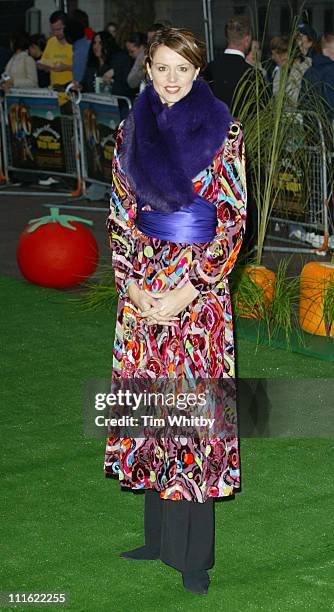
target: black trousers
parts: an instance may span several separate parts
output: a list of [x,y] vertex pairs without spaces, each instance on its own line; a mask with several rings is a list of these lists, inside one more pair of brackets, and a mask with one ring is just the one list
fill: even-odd
[[188,572],[211,568],[214,564],[215,523],[214,518],[214,501],[211,497],[205,503],[192,502],[184,500],[163,500],[157,491],[146,489],[145,494],[145,511],[144,515],[145,545],[160,551],[160,559],[167,564],[182,572]]

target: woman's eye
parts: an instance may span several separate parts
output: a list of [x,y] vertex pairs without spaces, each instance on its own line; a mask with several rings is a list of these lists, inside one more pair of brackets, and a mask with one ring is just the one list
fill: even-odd
[[158,66],[158,69],[160,72],[165,70],[165,67],[164,66],[160,66],[159,68]]
[[186,67],[180,67],[180,70],[183,72],[187,72],[188,68]]

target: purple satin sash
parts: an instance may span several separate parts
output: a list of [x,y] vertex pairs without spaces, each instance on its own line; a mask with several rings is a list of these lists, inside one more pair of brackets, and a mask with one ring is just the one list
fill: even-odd
[[197,194],[190,205],[185,206],[174,212],[169,213],[154,210],[148,211],[139,210],[138,215],[135,222],[139,230],[147,236],[176,243],[203,243],[210,242],[216,236],[217,216],[217,210],[214,204]]

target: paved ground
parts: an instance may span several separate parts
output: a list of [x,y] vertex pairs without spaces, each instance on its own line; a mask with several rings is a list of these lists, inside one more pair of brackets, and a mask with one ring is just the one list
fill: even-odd
[[[43,204],[57,204],[62,206],[62,210],[68,208],[71,213],[94,221],[93,232],[99,245],[101,258],[105,260],[109,252],[105,224],[108,206],[108,202],[101,201],[95,202],[84,200],[77,202],[70,201],[65,197],[56,197],[47,193],[42,196],[25,195],[22,188],[22,195],[0,195],[0,274],[6,275],[17,278],[22,278],[16,262],[16,246],[19,235],[30,219],[45,215],[49,211]],[[309,254],[296,254],[292,256],[289,268],[291,274],[298,274],[303,264],[312,259],[317,259],[322,262],[330,259],[329,255],[325,257],[316,255],[310,252]],[[281,257],[287,255],[267,250],[264,255],[263,264],[275,271]],[[105,212],[97,210],[75,210],[73,206],[80,206],[97,208],[106,208]],[[273,242],[275,246],[281,246],[285,243]]]

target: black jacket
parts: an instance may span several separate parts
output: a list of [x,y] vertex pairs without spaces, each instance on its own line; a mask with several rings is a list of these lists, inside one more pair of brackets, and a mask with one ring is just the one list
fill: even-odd
[[[233,98],[236,93],[238,87],[247,79],[247,90],[252,96],[255,85],[257,74],[260,81],[260,87],[263,92],[266,88],[266,84],[262,74],[247,63],[244,58],[239,55],[225,53],[219,58],[210,63],[208,69],[210,82],[214,95],[223,101],[232,109],[233,103]],[[238,116],[238,110],[244,101],[246,92],[236,107],[234,115],[237,119]]]
[[313,65],[305,72],[300,91],[299,102],[300,106],[308,110],[318,110],[317,105],[321,102],[327,115],[330,120],[334,120],[334,61],[321,54],[313,56]]
[[88,64],[86,68],[82,83],[84,92],[95,92],[95,76],[102,77],[106,72],[112,68],[114,72],[113,82],[111,92],[112,95],[118,95],[127,96],[131,98],[134,96],[134,92],[127,84],[126,77],[132,66],[133,61],[125,51],[117,51],[101,66],[98,64]]

